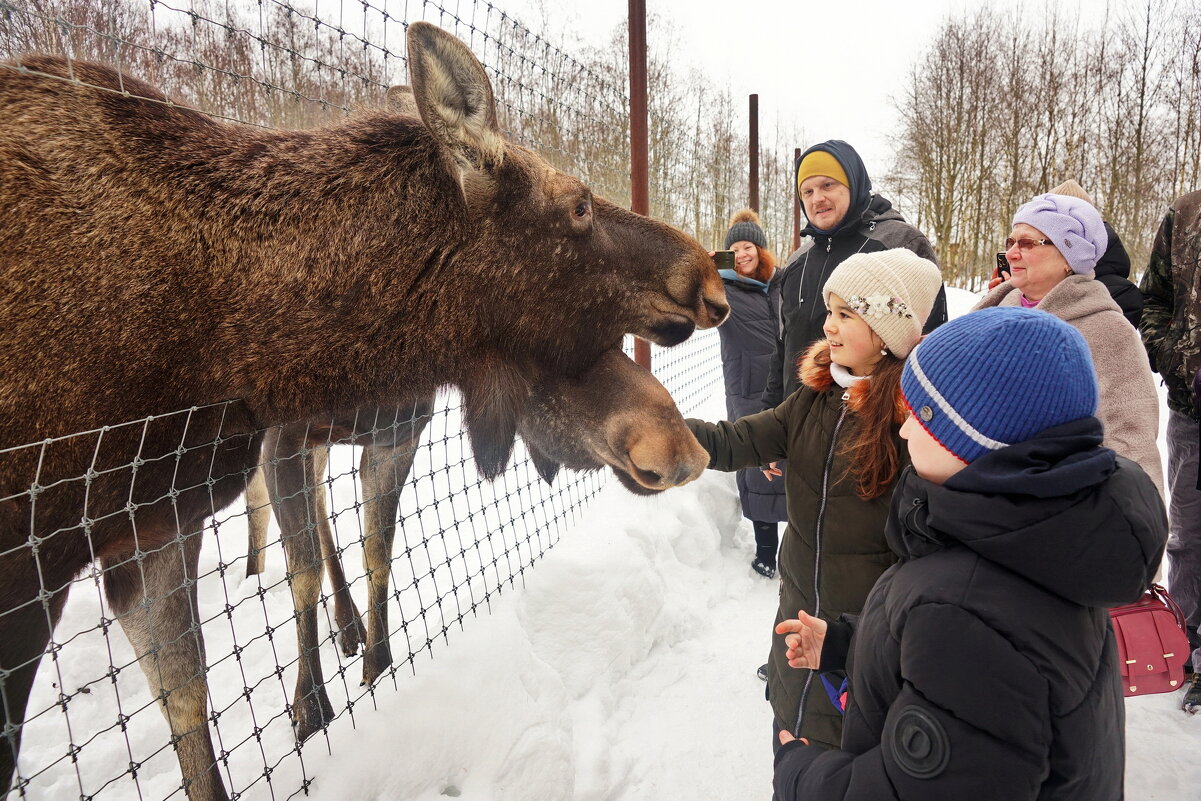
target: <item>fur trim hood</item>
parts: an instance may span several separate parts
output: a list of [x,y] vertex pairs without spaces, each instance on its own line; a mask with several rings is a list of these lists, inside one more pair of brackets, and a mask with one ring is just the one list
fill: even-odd
[[[815,341],[805,352],[798,363],[797,376],[802,386],[807,387],[816,392],[823,393],[835,387],[836,383],[830,371],[831,358],[829,344],[825,339]],[[870,380],[858,381],[850,388],[847,399],[848,407],[852,412],[860,413],[866,404],[870,390]],[[904,422],[909,413],[898,383],[894,405],[894,420],[898,425]]]

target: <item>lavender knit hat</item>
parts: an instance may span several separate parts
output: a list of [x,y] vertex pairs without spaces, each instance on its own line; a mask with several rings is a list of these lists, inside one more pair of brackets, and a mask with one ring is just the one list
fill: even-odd
[[1058,249],[1075,273],[1084,274],[1091,273],[1108,246],[1108,237],[1100,214],[1093,205],[1077,197],[1048,193],[1036,196],[1018,209],[1013,218],[1013,224],[1025,223],[1039,230]]

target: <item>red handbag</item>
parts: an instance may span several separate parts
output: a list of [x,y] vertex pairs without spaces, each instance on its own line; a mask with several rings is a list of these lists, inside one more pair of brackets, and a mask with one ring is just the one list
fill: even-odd
[[1184,677],[1184,665],[1190,653],[1189,643],[1185,628],[1185,618],[1180,608],[1161,585],[1152,584],[1139,600],[1134,603],[1110,609],[1110,616],[1116,636],[1124,696],[1171,692],[1181,687]]

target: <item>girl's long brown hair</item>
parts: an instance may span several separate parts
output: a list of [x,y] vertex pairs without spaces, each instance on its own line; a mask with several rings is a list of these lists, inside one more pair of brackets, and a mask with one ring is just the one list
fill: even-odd
[[[872,500],[882,495],[891,488],[900,471],[900,458],[893,434],[892,425],[903,423],[908,413],[900,392],[900,383],[904,361],[888,353],[874,366],[870,380],[858,382],[851,388],[848,405],[858,418],[858,427],[839,452],[848,458],[847,474],[855,477],[857,495],[864,500]],[[823,347],[814,347],[807,356],[816,365],[828,369],[831,362],[828,344],[822,342]]]

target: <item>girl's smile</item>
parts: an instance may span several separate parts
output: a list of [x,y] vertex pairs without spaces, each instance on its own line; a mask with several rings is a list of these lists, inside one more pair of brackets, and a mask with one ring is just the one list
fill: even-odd
[[870,375],[873,367],[882,359],[884,346],[883,341],[859,314],[855,311],[838,294],[830,293],[829,306],[823,331],[829,344],[832,361],[846,368],[853,375],[863,376]]

